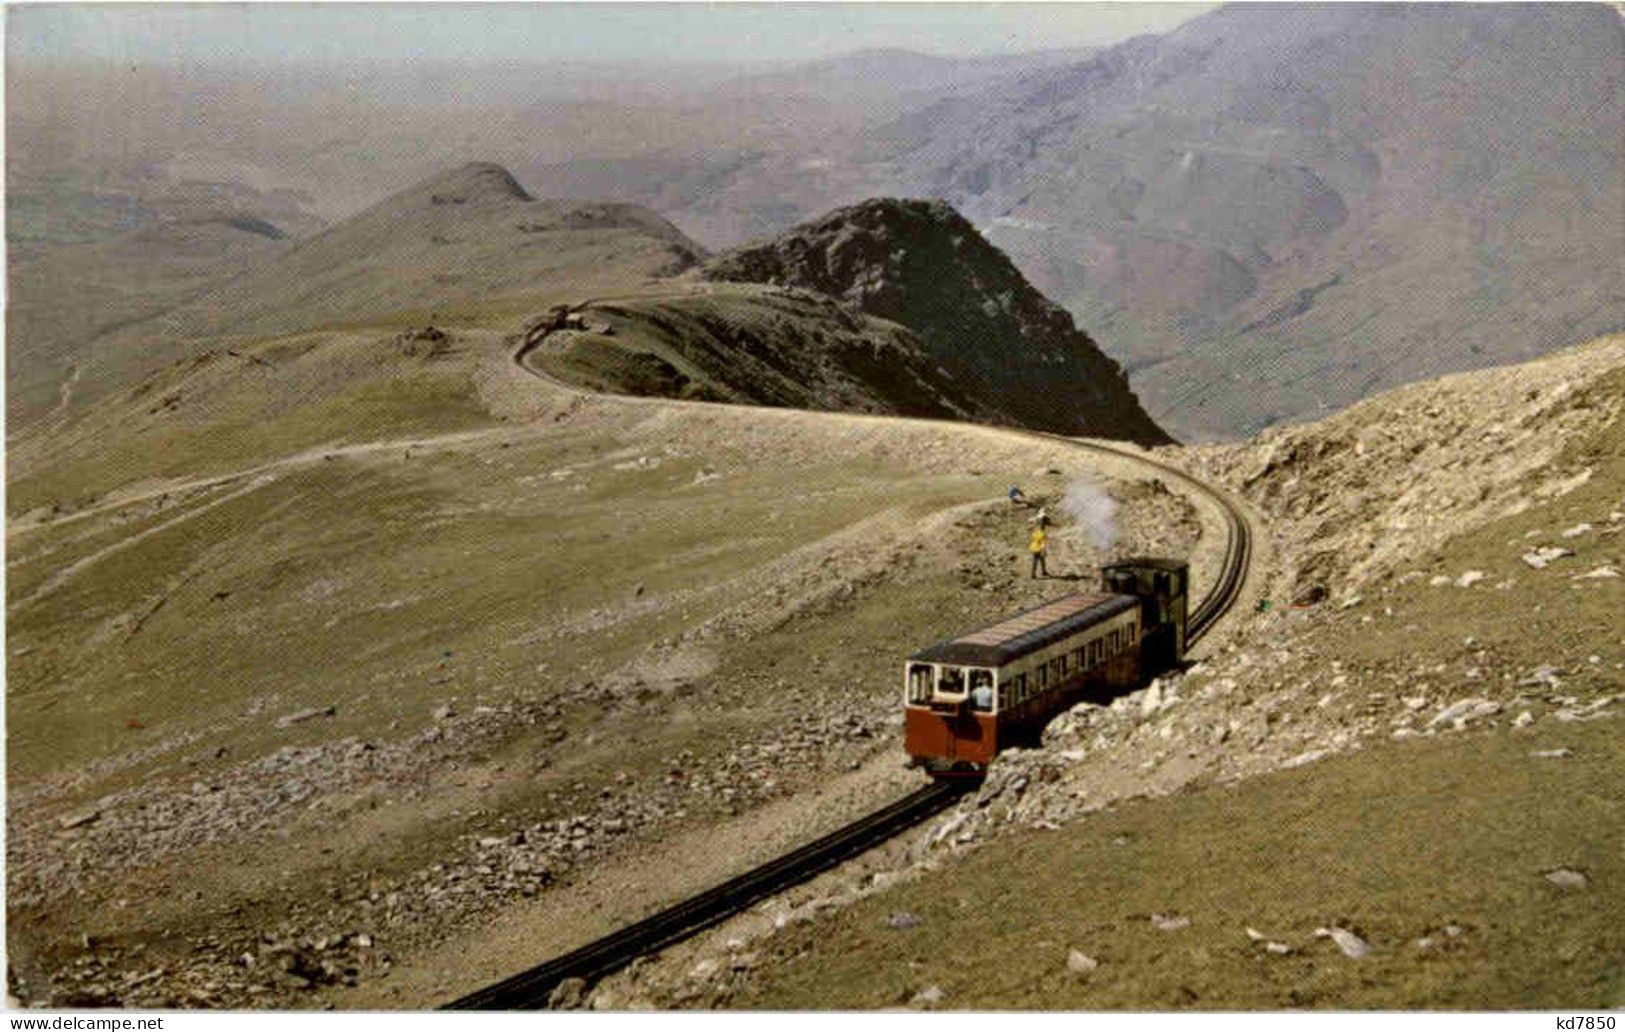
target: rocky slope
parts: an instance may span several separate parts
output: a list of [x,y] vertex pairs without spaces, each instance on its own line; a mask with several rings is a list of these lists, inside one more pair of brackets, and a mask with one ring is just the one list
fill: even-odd
[[846,301],[867,313],[909,327],[924,344],[928,355],[972,398],[1016,423],[1060,432],[1127,439],[1152,446],[1171,440],[1143,411],[1120,370],[1064,312],[1032,287],[1004,254],[990,244],[961,216],[945,203],[876,199],[829,213],[769,241],[720,254],[705,265],[703,275],[709,280],[761,283],[807,288]]

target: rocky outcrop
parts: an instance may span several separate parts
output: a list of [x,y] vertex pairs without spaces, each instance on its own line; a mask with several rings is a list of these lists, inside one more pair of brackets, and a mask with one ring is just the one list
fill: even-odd
[[1013,423],[1052,431],[1131,440],[1146,445],[1168,444],[1171,439],[1142,409],[1119,366],[1103,354],[1065,311],[1038,292],[1003,254],[946,202],[876,199],[834,211],[766,242],[723,253],[703,267],[707,279],[809,288],[853,304],[867,313],[904,325],[920,337],[934,361],[972,397]]

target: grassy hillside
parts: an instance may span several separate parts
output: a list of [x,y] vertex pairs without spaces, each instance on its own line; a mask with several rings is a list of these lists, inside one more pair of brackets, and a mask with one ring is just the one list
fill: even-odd
[[[655,213],[624,204],[534,201],[501,167],[474,163],[426,181],[285,250],[140,323],[72,341],[52,349],[51,371],[71,361],[80,368],[71,398],[80,407],[175,361],[233,342],[311,329],[402,328],[431,321],[483,319],[511,322],[554,301],[629,289],[684,269],[698,259],[697,248]],[[17,425],[42,414],[37,393],[18,397]],[[14,372],[27,384],[43,379],[46,374],[23,364]],[[26,361],[34,353],[25,341],[13,352]]]
[[585,321],[609,333],[560,330],[535,351],[533,361],[548,373],[593,389],[826,410],[884,412],[908,415],[996,420],[1001,414],[969,396],[966,387],[942,373],[915,333],[813,291],[722,284],[698,289],[689,296],[664,296],[593,303],[581,312]]
[[58,248],[36,261],[19,262],[14,254],[8,264],[7,347],[7,396],[13,425],[70,398],[77,363],[85,360],[85,344],[101,335],[144,321],[183,302],[289,246],[280,228],[246,216],[220,216],[158,225],[102,241]]
[[[44,507],[12,523],[8,538],[9,952],[28,1001],[307,1006],[324,999],[425,1007],[450,986],[386,977],[529,900],[569,908],[574,886],[700,829],[723,829],[769,805],[799,805],[832,776],[864,778],[869,800],[896,787],[893,664],[905,649],[1059,588],[1021,577],[1026,513],[1002,499],[1010,481],[1052,500],[1066,480],[1033,472],[1034,464],[1080,473],[1064,445],[1031,446],[979,428],[889,424],[847,416],[575,398],[513,368],[497,335],[461,329],[448,356],[407,355],[396,337],[351,333],[299,334],[173,369],[147,390],[125,394],[14,480],[14,507]],[[1119,549],[1193,550],[1198,529],[1177,495],[1113,481],[1122,501]],[[1087,578],[1099,559],[1085,526],[1062,525],[1053,537],[1057,571]],[[525,391],[540,404],[529,423],[504,422],[506,397]],[[673,877],[711,878],[716,860],[688,856]],[[668,890],[657,886],[618,905],[646,907]],[[573,935],[585,912],[553,930]]]
[[[1488,732],[1445,743],[1399,743],[1235,786],[1128,804],[1056,832],[1024,830],[934,876],[794,930],[773,947],[776,963],[745,989],[721,998],[728,1006],[773,1009],[868,1009],[909,1004],[934,985],[943,1009],[1168,1010],[1338,1009],[1496,1010],[1609,1009],[1625,1003],[1624,866],[1614,845],[1623,816],[1612,788],[1625,755],[1616,720],[1526,733]],[[1371,947],[1370,955],[1352,960],[1315,930],[1331,925],[1357,932]],[[1590,888],[1565,888],[1543,876],[1561,867],[1586,871]],[[888,918],[904,911],[919,917],[918,927],[899,931]],[[1099,965],[1083,973],[1067,967],[1073,950]],[[1561,749],[1574,753],[1561,760],[1533,759],[1531,753]]]
[[497,425],[497,420],[478,403],[477,370],[503,359],[503,342],[496,334],[474,330],[452,334],[442,355],[428,355],[426,344],[387,330],[299,334],[253,342],[216,343],[195,357],[150,374],[132,387],[109,396],[46,435],[36,435],[12,447],[8,459],[8,508],[13,517],[36,509],[48,518],[81,509],[120,489],[151,481],[191,479],[244,469],[309,448],[347,446],[374,440]]

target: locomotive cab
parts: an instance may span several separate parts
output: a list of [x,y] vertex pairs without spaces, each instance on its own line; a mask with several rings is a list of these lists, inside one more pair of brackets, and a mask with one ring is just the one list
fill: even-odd
[[1189,570],[1186,562],[1166,558],[1134,557],[1102,567],[1103,589],[1109,592],[1136,596],[1140,600],[1142,612],[1142,668],[1147,677],[1183,663],[1186,644],[1187,607]]

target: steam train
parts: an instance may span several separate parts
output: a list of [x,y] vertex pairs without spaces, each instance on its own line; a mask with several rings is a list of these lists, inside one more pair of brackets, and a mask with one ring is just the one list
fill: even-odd
[[1107,698],[1183,661],[1186,642],[1188,563],[1164,558],[1131,558],[1102,567],[1102,590],[1067,595],[970,633],[934,644],[907,658],[904,669],[905,748],[912,759],[936,776],[979,776],[1002,747],[1033,743],[1050,717],[1088,697]]

